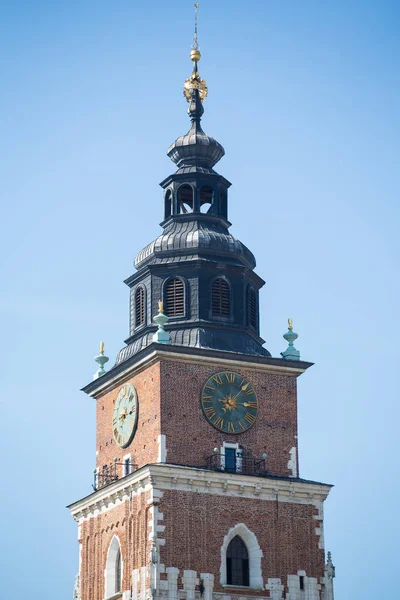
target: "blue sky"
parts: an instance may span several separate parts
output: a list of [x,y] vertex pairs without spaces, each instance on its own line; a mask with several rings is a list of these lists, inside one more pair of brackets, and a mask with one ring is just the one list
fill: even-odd
[[[227,153],[217,170],[233,183],[228,203],[232,230],[257,255],[257,272],[268,282],[261,293],[261,324],[266,346],[276,357],[286,347],[282,336],[289,316],[293,318],[303,359],[316,363],[299,381],[300,474],[304,477],[336,484],[326,504],[325,537],[337,568],[336,595],[342,600],[381,598],[395,594],[398,548],[398,364],[399,232],[399,47],[400,5],[394,1],[252,1],[202,0],[200,7],[199,39],[202,52],[200,71],[210,87],[203,120],[204,129],[223,144]],[[175,168],[165,154],[170,143],[190,127],[181,88],[191,69],[192,1],[115,2],[3,1],[0,13],[0,99],[1,251],[2,379],[3,525],[2,588],[5,598],[29,594],[30,600],[70,599],[79,560],[75,526],[64,506],[90,492],[95,455],[94,402],[79,391],[96,369],[92,359],[102,338],[112,361],[128,334],[128,290],[121,282],[133,272],[134,254],[159,234],[162,215],[162,191],[157,184]]]

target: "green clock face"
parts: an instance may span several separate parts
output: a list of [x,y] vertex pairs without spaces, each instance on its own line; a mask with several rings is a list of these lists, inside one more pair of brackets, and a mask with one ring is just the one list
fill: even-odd
[[113,429],[114,437],[118,445],[123,448],[129,445],[133,438],[136,430],[138,415],[138,399],[135,387],[131,384],[125,384],[119,391],[114,404],[113,419]]
[[211,425],[217,429],[226,433],[234,434],[238,434],[243,432],[250,428],[256,421],[258,409],[258,403],[255,391],[249,382],[245,380],[242,376],[234,372],[228,371],[221,371],[210,377],[205,383],[202,389],[201,396],[201,405],[204,415]]

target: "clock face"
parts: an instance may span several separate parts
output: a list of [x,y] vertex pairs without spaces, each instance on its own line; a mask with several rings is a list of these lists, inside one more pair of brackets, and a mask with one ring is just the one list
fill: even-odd
[[221,371],[210,377],[205,383],[202,389],[201,396],[201,406],[204,414],[209,423],[217,429],[226,433],[236,434],[244,432],[252,426],[256,421],[258,409],[258,401],[254,390],[250,383],[237,373],[229,371]]
[[138,415],[138,399],[135,387],[131,384],[125,384],[119,391],[114,404],[113,419],[113,429],[114,437],[119,446],[123,448],[129,445],[133,438],[136,430]]

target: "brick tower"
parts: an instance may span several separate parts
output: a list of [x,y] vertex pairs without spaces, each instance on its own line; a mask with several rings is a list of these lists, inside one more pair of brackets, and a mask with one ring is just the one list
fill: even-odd
[[196,33],[191,56],[193,71],[184,88],[191,125],[189,132],[175,141],[167,152],[178,169],[160,184],[164,191],[164,215],[162,235],[136,255],[136,271],[126,282],[130,289],[130,334],[113,367],[105,373],[103,348],[96,359],[100,366],[93,381],[82,389],[96,400],[97,418],[96,467],[93,493],[68,506],[79,527],[79,571],[73,596],[80,600],[120,599],[129,600],[243,600],[251,597],[296,600],[333,600],[334,569],[329,554],[325,561],[323,530],[323,504],[332,486],[299,478],[298,464],[296,378],[312,365],[301,360],[293,344],[297,336],[290,325],[284,337],[290,344],[280,358],[272,358],[259,334],[259,290],[265,283],[254,271],[256,261],[250,250],[228,232],[228,181],[213,169],[225,152],[222,146],[202,130],[201,120],[207,88],[198,71],[199,52]]

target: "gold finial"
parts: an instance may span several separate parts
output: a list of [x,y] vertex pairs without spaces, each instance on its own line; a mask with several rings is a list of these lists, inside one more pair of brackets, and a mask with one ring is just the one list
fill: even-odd
[[100,355],[104,355],[104,342],[100,342],[100,349],[99,351]]
[[158,311],[160,314],[163,313],[163,302],[164,301],[160,300],[158,302]]
[[293,323],[292,319],[289,318],[288,321],[288,328],[290,331],[293,330]]

